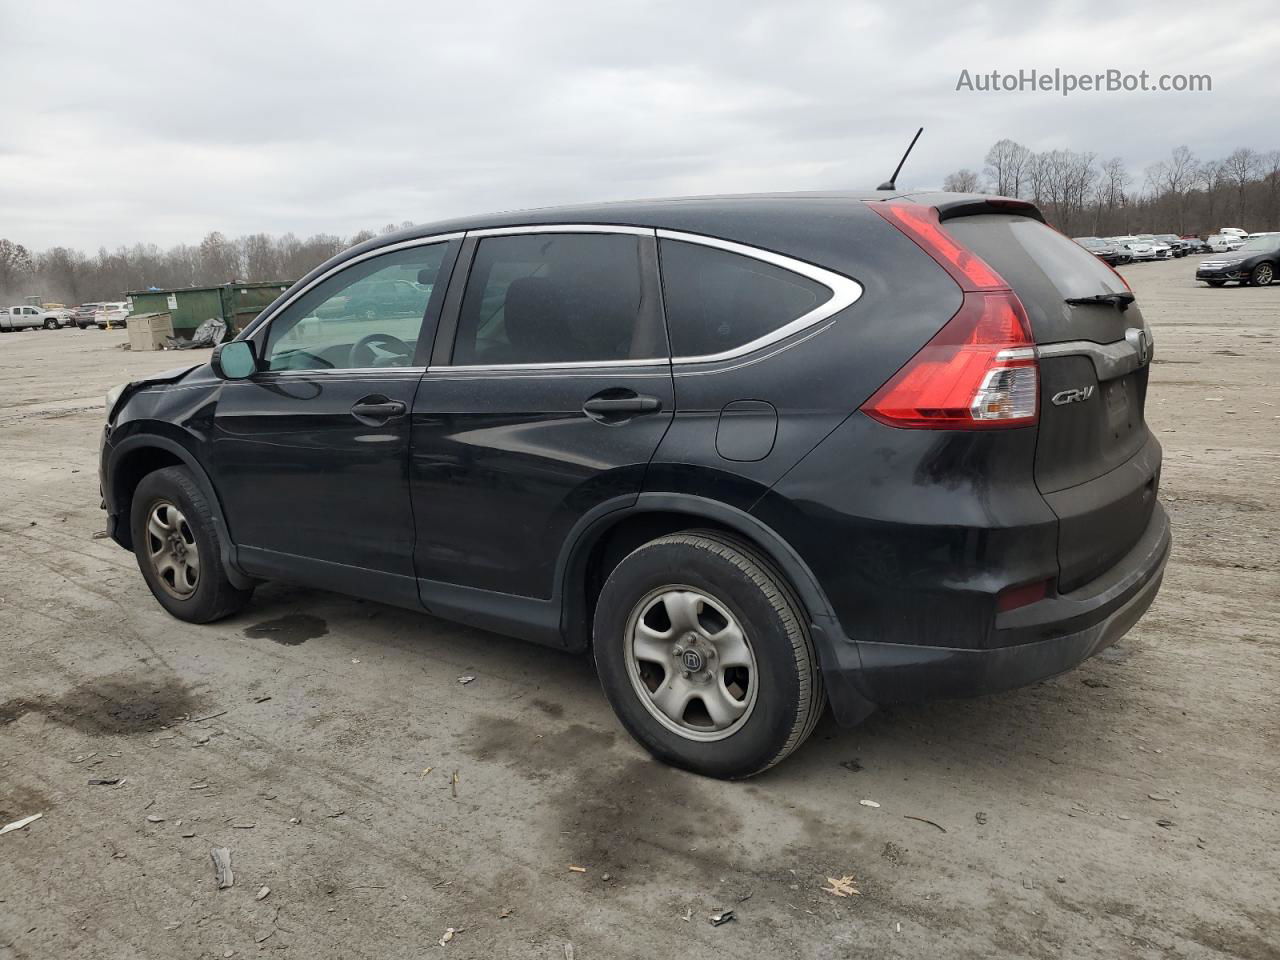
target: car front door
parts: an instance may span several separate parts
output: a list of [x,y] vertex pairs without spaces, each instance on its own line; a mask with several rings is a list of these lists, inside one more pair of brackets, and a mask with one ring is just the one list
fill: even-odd
[[[503,609],[523,608],[514,618],[528,627],[529,610],[539,607],[546,616],[544,639],[555,640],[559,624],[554,598],[557,560],[575,524],[592,512],[635,502],[649,462],[673,418],[674,390],[657,280],[654,231],[621,227],[541,227],[472,232],[467,238],[451,290],[431,366],[422,381],[413,409],[411,480],[417,539],[415,565],[426,607],[481,624],[500,627]],[[468,618],[472,606],[483,615]]]
[[409,414],[429,353],[444,292],[461,240],[407,243],[365,253],[318,280],[253,333],[260,369],[248,378],[223,384],[214,415],[212,470],[242,567],[252,574],[301,582],[396,603],[417,605],[413,568],[414,531],[408,487]]

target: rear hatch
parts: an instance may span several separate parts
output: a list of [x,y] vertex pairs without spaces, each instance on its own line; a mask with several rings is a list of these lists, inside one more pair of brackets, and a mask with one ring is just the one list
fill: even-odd
[[1135,545],[1150,522],[1158,486],[1160,451],[1145,423],[1144,412],[1151,352],[1151,337],[1137,304],[1124,302],[1132,295],[1121,278],[1100,260],[1063,235],[1031,217],[983,214],[945,220],[944,227],[955,239],[989,264],[1008,282],[1025,306],[1040,357],[1040,415],[1035,464],[1036,485],[1059,518],[1059,592],[1073,591],[1110,569]]

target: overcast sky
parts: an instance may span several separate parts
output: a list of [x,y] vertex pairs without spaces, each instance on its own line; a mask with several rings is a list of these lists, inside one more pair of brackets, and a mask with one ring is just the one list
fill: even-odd
[[[988,145],[1005,135],[1036,149],[1065,147],[1124,157],[1135,174],[1183,142],[1201,157],[1223,156],[1237,146],[1280,150],[1280,10],[1273,2],[993,3],[715,2],[485,2],[180,2],[0,2],[0,36],[5,38],[0,90],[0,235],[33,247],[195,242],[208,231],[349,234],[391,222],[577,201],[735,191],[873,187],[888,175],[917,125],[927,129],[898,184],[931,187],[959,166],[980,169]],[[957,93],[959,72],[1034,68],[1088,73],[1110,69],[1212,74],[1212,93]]]

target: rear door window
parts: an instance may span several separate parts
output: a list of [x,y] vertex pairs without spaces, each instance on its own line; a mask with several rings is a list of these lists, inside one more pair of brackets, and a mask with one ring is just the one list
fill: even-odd
[[673,358],[682,359],[711,356],[743,348],[765,338],[823,305],[834,296],[830,287],[795,272],[755,258],[706,245],[664,238],[659,241],[662,287]]
[[631,233],[594,233],[546,232],[483,237],[477,245],[461,305],[452,363],[467,366],[606,363],[667,357],[667,349],[656,304],[646,304],[640,235]]

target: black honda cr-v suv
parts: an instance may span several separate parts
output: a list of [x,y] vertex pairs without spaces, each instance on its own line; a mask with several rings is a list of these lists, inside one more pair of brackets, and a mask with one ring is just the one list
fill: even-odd
[[592,650],[605,692],[626,728],[657,757],[716,777],[743,777],[769,768],[805,740],[828,702],[846,725],[886,703],[998,691],[1060,673],[1119,638],[1153,602],[1171,545],[1167,519],[1156,498],[1162,451],[1143,420],[1152,338],[1124,280],[1022,202],[969,195],[889,193],[737,196],[550,209],[439,223],[376,239],[342,253],[293,286],[205,365],[116,387],[109,396],[100,472],[111,537],[134,552],[152,593],[176,618],[204,623],[237,611],[260,579],[280,579],[384,601],[571,650]]

